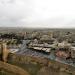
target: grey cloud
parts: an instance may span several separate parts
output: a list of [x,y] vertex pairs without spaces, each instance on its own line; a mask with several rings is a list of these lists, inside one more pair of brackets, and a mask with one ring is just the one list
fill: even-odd
[[2,5],[7,4],[14,3],[16,1],[14,0],[0,0],[0,3],[4,4]]
[[[66,15],[68,14],[64,15],[66,13],[67,13],[71,15],[74,16],[72,14],[73,13],[69,11],[69,12],[65,10],[65,12],[64,9],[66,8],[62,8],[63,10],[63,11],[58,9],[61,9],[61,7],[57,6],[56,5],[58,5],[59,0],[56,1],[58,1],[55,6],[54,5],[54,8],[52,3],[52,5],[49,2],[50,0],[45,1],[47,0],[0,0],[0,26],[17,26],[32,27],[51,27],[49,28],[54,27],[59,27],[57,28],[62,27],[68,27],[68,24],[70,28],[72,24],[72,27],[75,27],[74,24],[75,26],[75,21],[74,23],[75,18],[73,18],[70,16],[68,19]],[[64,0],[63,4],[65,1],[66,0]],[[48,7],[47,5],[48,2]],[[53,8],[52,10],[52,6],[53,7]],[[64,7],[66,7],[65,5]],[[75,13],[75,10],[74,11]],[[52,2],[53,3],[53,1]]]
[[[8,26],[11,26],[12,24],[13,26],[19,25],[20,22],[19,22],[22,18],[27,18],[28,16],[30,16],[31,13],[30,12],[31,12],[31,7],[30,7],[31,5],[30,6],[29,5],[27,6],[27,4],[26,5],[19,6],[19,4],[13,4],[12,6],[10,3],[14,2],[15,3],[15,1],[21,1],[21,0],[15,0],[13,1],[13,0],[6,0],[7,1],[3,0],[3,1],[0,1],[0,2],[2,2],[2,5],[0,5],[0,26],[4,26],[4,23],[6,27],[8,25]],[[4,18],[2,17],[6,17],[7,19]],[[26,3],[28,3],[26,2]],[[3,3],[5,3],[3,4]],[[22,0],[23,1],[23,0]],[[9,4],[10,4],[10,5]],[[26,6],[27,6],[27,7]],[[13,25],[14,24],[14,25]]]

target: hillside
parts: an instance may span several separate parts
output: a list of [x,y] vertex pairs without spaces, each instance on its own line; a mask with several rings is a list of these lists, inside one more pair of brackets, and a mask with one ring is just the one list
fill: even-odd
[[24,70],[17,66],[12,65],[7,63],[3,63],[5,62],[0,61],[0,75],[29,75],[27,71]]
[[75,67],[69,66],[71,65],[66,65],[52,60],[44,58],[40,58],[23,55],[11,54],[10,54],[8,59],[8,63],[18,66],[24,69],[24,70],[28,70],[26,71],[31,75],[75,75]]

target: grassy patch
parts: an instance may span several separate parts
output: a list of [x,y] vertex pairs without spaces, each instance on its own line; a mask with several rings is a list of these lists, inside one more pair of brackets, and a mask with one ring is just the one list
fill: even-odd
[[8,62],[9,63],[20,67],[24,69],[28,72],[31,74],[29,75],[36,75],[39,70],[40,70],[41,66],[40,64],[26,63],[28,64],[22,63],[20,63]]
[[0,75],[13,75],[13,74],[3,70],[1,72],[0,70]]

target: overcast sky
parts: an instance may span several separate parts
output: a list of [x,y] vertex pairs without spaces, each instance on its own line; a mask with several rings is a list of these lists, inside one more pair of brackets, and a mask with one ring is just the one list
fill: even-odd
[[5,27],[16,27],[14,26],[18,27],[16,26],[23,27],[34,27],[34,28],[38,27],[41,28],[39,27],[54,28],[71,28],[69,27],[74,28],[75,26],[75,0],[0,0],[0,26]]

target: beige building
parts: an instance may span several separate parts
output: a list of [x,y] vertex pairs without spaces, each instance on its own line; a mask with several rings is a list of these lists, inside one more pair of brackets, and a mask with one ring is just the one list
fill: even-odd
[[66,41],[62,41],[64,42],[58,43],[58,47],[61,48],[59,47],[63,48],[67,47],[70,48],[71,46],[71,44]]
[[71,57],[74,58],[75,58],[75,47],[72,47],[71,52]]

